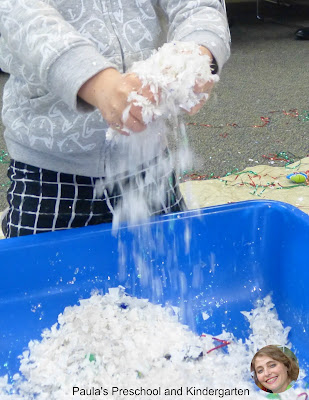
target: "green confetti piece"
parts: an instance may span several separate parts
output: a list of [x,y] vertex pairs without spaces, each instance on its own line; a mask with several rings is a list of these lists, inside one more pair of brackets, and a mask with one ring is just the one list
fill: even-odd
[[139,378],[143,378],[144,376],[140,371],[136,371],[137,373],[137,377]]
[[265,396],[269,399],[281,399],[279,394],[275,393],[270,393]]
[[89,358],[87,353],[85,356],[86,359],[87,357],[90,362],[95,362],[96,360],[96,358],[94,354],[90,353],[89,356]]

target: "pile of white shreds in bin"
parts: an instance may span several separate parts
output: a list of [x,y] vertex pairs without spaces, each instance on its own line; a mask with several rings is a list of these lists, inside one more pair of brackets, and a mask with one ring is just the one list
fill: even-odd
[[[8,376],[0,378],[0,400],[35,400],[106,399],[213,399],[226,398],[232,400],[243,398],[256,400],[265,399],[266,393],[259,391],[250,375],[250,363],[257,349],[269,344],[278,343],[289,347],[288,338],[289,328],[284,328],[279,320],[270,296],[265,297],[252,311],[241,313],[249,320],[251,333],[246,340],[237,339],[231,333],[224,331],[215,339],[207,333],[198,336],[178,321],[177,308],[155,305],[146,300],[127,296],[122,287],[110,289],[108,294],[93,293],[90,298],[81,300],[79,305],[66,307],[56,323],[49,329],[43,331],[41,340],[31,341],[21,356],[20,365],[20,373],[15,375],[13,383],[8,382]],[[294,400],[303,392],[298,379],[298,385],[279,395],[281,399]],[[216,339],[231,342],[226,346],[214,349],[221,342]]]

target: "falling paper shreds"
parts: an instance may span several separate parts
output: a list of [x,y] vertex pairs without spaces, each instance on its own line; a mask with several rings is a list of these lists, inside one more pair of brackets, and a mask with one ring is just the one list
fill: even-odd
[[[192,168],[193,155],[189,147],[184,123],[179,117],[183,110],[188,110],[208,98],[208,93],[196,93],[197,85],[202,87],[209,81],[215,82],[219,79],[218,75],[212,74],[209,55],[202,55],[199,46],[193,42],[175,42],[165,44],[148,58],[134,63],[127,73],[134,73],[140,80],[143,86],[152,92],[154,103],[137,92],[130,93],[128,100],[129,105],[124,111],[122,118],[124,126],[122,130],[128,132],[129,136],[121,134],[116,130],[109,128],[106,134],[105,169],[104,178],[96,180],[95,189],[96,199],[105,196],[109,210],[113,217],[113,233],[117,232],[120,224],[124,222],[134,224],[144,220],[156,213],[168,213],[171,206],[167,200],[167,194],[171,190],[169,177],[180,175],[179,171]],[[140,106],[146,129],[140,133],[131,132],[125,125],[132,105]],[[176,148],[172,151],[168,150],[168,136],[175,136]],[[133,178],[124,183],[119,182],[119,174]],[[115,191],[121,193],[116,202],[113,197],[109,198],[109,194]],[[114,153],[118,155],[117,163],[113,158]]]
[[[174,308],[155,305],[144,299],[139,299],[126,295],[123,288],[111,288],[106,296],[95,292],[89,299],[81,300],[79,306],[67,307],[52,327],[43,331],[41,340],[31,341],[21,357],[20,366],[20,373],[15,375],[13,383],[9,383],[7,376],[0,378],[0,400],[29,400],[112,399],[212,399],[225,397],[231,400],[240,399],[235,390],[247,390],[245,398],[256,400],[265,399],[265,394],[257,389],[250,375],[250,362],[257,348],[269,344],[274,344],[274,333],[279,344],[288,345],[287,340],[288,328],[283,328],[269,296],[259,303],[256,309],[243,313],[249,321],[252,332],[245,341],[236,338],[230,333],[223,330],[217,339],[229,341],[228,347],[208,351],[218,345],[210,334],[198,336],[187,327],[179,322]],[[294,400],[303,389],[297,387],[280,394],[281,399]],[[217,390],[217,396],[205,394],[206,390]],[[200,396],[198,390],[204,390],[204,394]]]

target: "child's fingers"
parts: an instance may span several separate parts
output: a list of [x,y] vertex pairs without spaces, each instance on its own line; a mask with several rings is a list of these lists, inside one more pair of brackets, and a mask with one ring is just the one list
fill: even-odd
[[130,103],[125,110],[122,115],[122,122],[123,128],[135,133],[141,132],[146,129],[146,126],[143,120],[142,111],[142,107],[138,106],[133,103]]
[[149,85],[147,85],[140,90],[140,94],[149,100],[151,103],[156,104],[158,103],[160,95],[159,93],[153,93]]
[[210,94],[213,88],[214,84],[214,82],[212,81],[206,81],[208,82],[201,81],[197,81],[195,84],[194,89],[194,93],[198,94],[201,93],[206,93]]
[[[146,129],[146,125],[143,118],[143,112],[142,105],[138,105],[133,100],[130,104],[129,112],[127,117],[125,121],[124,120],[125,127],[132,131],[137,133],[142,131]],[[159,94],[154,94],[148,85],[141,88],[138,92],[139,95],[142,96],[150,102],[154,104],[158,103]],[[143,104],[143,100],[142,102],[141,104]]]
[[206,102],[206,100],[201,100],[198,104],[191,108],[190,111],[187,112],[189,116],[190,115],[194,115],[199,112],[202,107],[203,107]]
[[206,81],[208,82],[202,81],[197,81],[194,88],[194,91],[196,94],[200,94],[204,93],[205,94],[205,98],[203,99],[197,104],[193,107],[187,112],[189,115],[193,115],[200,111],[200,110],[204,105],[209,97],[214,85],[214,81]]
[[[146,125],[143,122],[141,118],[140,120],[141,112],[140,107],[135,107],[137,106],[132,105],[127,119],[125,122],[125,127],[129,129],[131,131],[137,133],[141,132],[146,129]],[[135,116],[138,115],[138,118]]]
[[124,129],[123,123],[121,122],[119,123],[110,123],[110,127],[113,129],[126,136],[127,136],[131,135],[126,131],[122,129]]

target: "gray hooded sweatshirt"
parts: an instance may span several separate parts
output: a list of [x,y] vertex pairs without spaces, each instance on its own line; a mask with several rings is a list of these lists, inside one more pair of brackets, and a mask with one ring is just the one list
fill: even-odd
[[[55,171],[101,178],[105,173],[107,159],[114,167],[115,173],[121,172],[121,158],[126,149],[110,146],[105,137],[108,126],[99,111],[81,100],[77,94],[82,85],[95,74],[111,66],[124,73],[136,61],[147,58],[152,52],[166,41],[193,41],[208,48],[216,59],[220,71],[229,56],[230,46],[230,37],[224,4],[217,0],[0,0],[0,68],[11,74],[4,88],[2,117],[5,128],[5,140],[11,158],[35,166]],[[156,143],[152,143],[153,157],[163,148],[159,134]]]

